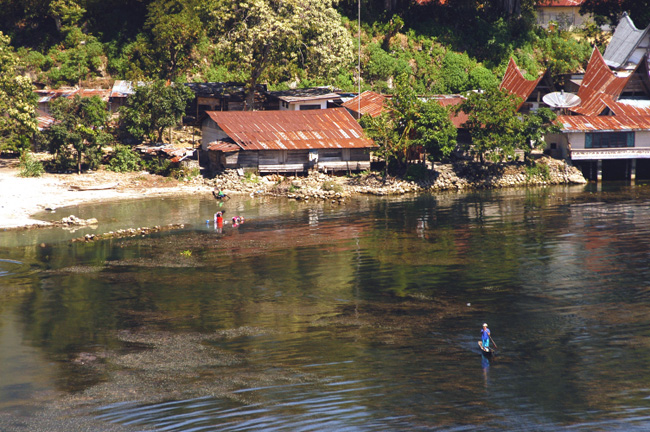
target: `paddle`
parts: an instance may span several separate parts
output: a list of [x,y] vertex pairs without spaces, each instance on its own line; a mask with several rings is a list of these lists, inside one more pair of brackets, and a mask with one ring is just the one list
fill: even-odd
[[494,345],[494,347],[498,349],[498,347],[494,341],[488,333],[488,336],[490,340]]

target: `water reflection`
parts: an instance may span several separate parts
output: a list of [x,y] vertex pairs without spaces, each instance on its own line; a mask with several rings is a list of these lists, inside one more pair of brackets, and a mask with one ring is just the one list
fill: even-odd
[[[142,226],[175,222],[188,224],[186,230],[88,244],[68,243],[64,233],[41,245],[41,234],[1,250],[0,277],[13,301],[16,325],[5,329],[49,362],[48,368],[37,362],[34,368],[55,374],[45,385],[92,402],[97,417],[136,430],[158,429],[175,430],[473,430],[641,429],[649,426],[650,383],[644,373],[650,365],[650,275],[648,271],[650,191],[643,187],[610,189],[604,185],[601,191],[566,188],[448,194],[390,199],[363,198],[343,206],[258,199],[230,201],[222,207],[228,216],[242,215],[246,222],[235,229],[230,224],[217,231],[212,220],[217,208],[214,200],[185,199],[133,204],[124,209],[96,206],[73,211],[78,217],[98,217],[106,230],[126,222]],[[478,357],[476,328],[486,321],[499,333],[499,358]],[[5,403],[28,397],[5,385],[0,393]],[[8,358],[6,368],[18,361]]]

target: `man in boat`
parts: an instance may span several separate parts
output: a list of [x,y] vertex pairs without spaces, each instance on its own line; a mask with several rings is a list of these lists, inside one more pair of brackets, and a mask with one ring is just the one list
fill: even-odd
[[489,349],[490,339],[490,331],[487,323],[484,323],[481,332],[482,342],[482,346],[487,349]]

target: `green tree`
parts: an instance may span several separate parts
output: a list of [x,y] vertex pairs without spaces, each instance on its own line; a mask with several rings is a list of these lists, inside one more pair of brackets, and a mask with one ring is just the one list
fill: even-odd
[[312,76],[330,77],[343,65],[347,66],[353,59],[351,33],[344,27],[340,16],[334,7],[338,0],[212,0],[203,2],[198,6],[205,22],[211,22],[211,34],[217,40],[215,48],[227,54],[233,65],[242,70],[247,78],[247,109],[253,109],[254,91],[257,83],[268,74],[271,67],[293,73],[292,67],[298,66],[306,70]]
[[34,88],[30,79],[19,74],[19,59],[10,45],[10,38],[0,33],[0,153],[4,150],[19,151],[25,150],[29,143],[30,139],[37,130],[37,125],[35,112],[36,102],[34,94]]
[[165,128],[179,124],[188,102],[193,97],[193,93],[188,87],[181,85],[167,85],[164,81],[160,80],[150,84],[137,87],[134,94],[130,96],[126,104],[120,110],[120,123],[121,127],[136,138],[162,142]]
[[402,168],[407,164],[409,151],[414,143],[416,124],[418,120],[421,103],[409,82],[409,77],[404,74],[398,77],[395,93],[391,99],[386,102],[386,108],[380,116],[373,118],[366,116],[362,117],[361,123],[369,137],[380,147],[374,152],[384,159],[386,163],[384,177],[386,177],[389,166],[393,163]]
[[457,129],[451,121],[449,110],[444,107],[434,100],[431,100],[421,104],[419,116],[415,124],[416,137],[413,141],[414,145],[421,146],[427,154],[430,160],[434,160],[449,156],[456,147]]
[[545,146],[544,135],[551,133],[556,133],[560,132],[561,128],[553,122],[557,119],[557,115],[548,108],[539,108],[536,112],[532,112],[519,118],[519,127],[515,136],[517,148],[523,151],[527,160],[532,150],[541,148]]
[[469,118],[463,125],[469,132],[472,139],[471,145],[466,149],[473,155],[479,157],[482,163],[487,155],[492,160],[499,160],[506,156],[513,155],[517,142],[515,136],[520,130],[520,124],[517,114],[518,97],[511,94],[504,90],[496,89],[489,89],[483,92],[470,92],[464,102],[456,106],[456,112],[466,112]]
[[584,14],[586,13],[596,15],[597,21],[604,22],[608,22],[613,28],[617,25],[623,13],[626,12],[634,22],[640,24],[643,28],[650,20],[650,0],[620,0],[616,1],[608,0],[585,0],[579,11]]
[[111,141],[112,137],[107,131],[107,126],[109,115],[105,102],[96,96],[88,98],[77,95],[73,99],[58,98],[51,105],[51,113],[56,121],[44,133],[46,142],[51,153],[55,155],[57,162],[61,168],[68,168],[74,163],[79,174],[82,170],[82,163],[85,161],[91,169],[96,168],[101,163],[102,147]]
[[157,0],[149,5],[149,12],[145,28],[149,30],[151,51],[161,78],[176,79],[191,66],[192,54],[195,46],[199,40],[202,33],[202,24],[192,7],[192,3],[187,0]]

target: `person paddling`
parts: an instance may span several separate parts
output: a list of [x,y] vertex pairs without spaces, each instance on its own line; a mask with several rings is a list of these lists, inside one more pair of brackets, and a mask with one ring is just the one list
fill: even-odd
[[487,323],[484,323],[481,331],[482,343],[483,348],[488,349],[489,351],[490,339],[490,331]]

